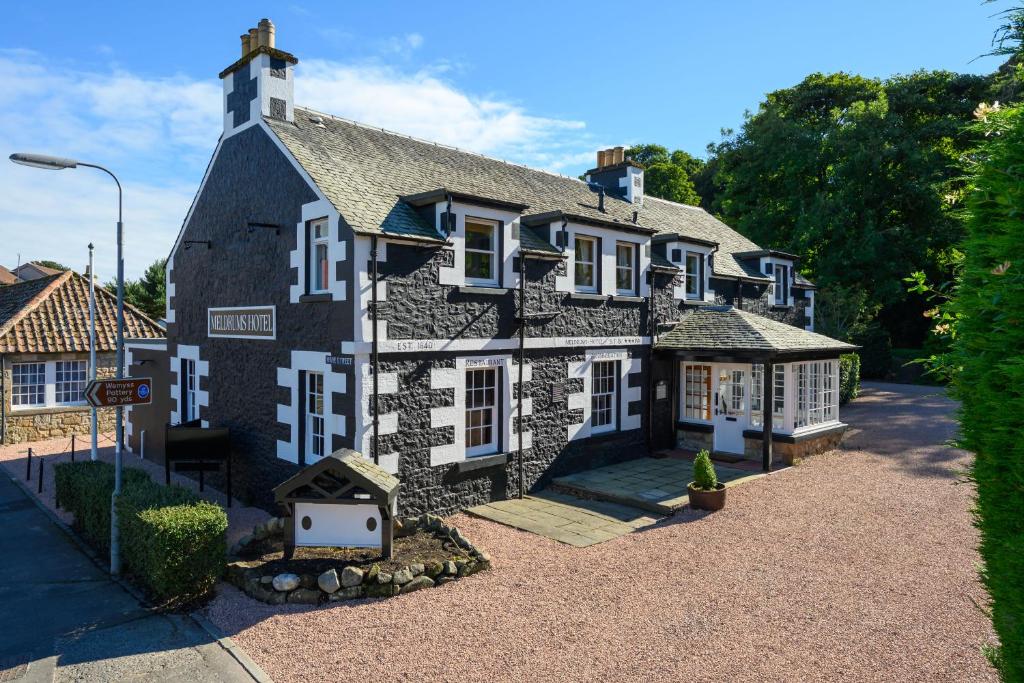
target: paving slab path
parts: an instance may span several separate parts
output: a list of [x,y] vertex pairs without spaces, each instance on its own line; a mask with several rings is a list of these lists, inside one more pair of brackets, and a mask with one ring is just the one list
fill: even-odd
[[0,681],[38,682],[61,681],[118,682],[128,680],[167,681],[252,681],[252,677],[206,631],[186,616],[158,614],[144,608],[94,562],[0,469],[0,518],[4,522],[0,542],[0,624],[4,625],[0,645]]
[[544,681],[997,681],[981,649],[995,640],[991,626],[981,609],[986,597],[977,579],[977,533],[971,522],[972,487],[961,475],[971,456],[945,444],[955,431],[954,403],[930,387],[866,384],[861,398],[840,411],[851,428],[841,449],[731,489],[725,510],[711,514],[685,510],[649,528],[589,547],[574,547],[483,519],[457,514],[452,521],[493,558],[493,569],[444,586],[384,600],[370,600],[317,607],[262,605],[227,587],[211,605],[207,614],[277,680]]

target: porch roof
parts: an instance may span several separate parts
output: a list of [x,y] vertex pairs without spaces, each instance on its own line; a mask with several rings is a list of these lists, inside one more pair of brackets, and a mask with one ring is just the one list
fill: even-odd
[[789,358],[816,355],[837,355],[855,350],[856,346],[729,306],[709,306],[695,310],[657,341],[654,349],[688,355],[741,355],[746,357]]

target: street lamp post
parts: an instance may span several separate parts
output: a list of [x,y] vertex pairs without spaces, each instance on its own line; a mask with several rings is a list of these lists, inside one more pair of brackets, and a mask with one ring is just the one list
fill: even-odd
[[[117,253],[117,329],[116,352],[116,379],[122,379],[124,371],[124,310],[123,305],[124,287],[123,234],[123,197],[121,184],[118,179],[110,170],[98,165],[82,162],[73,159],[26,153],[16,153],[9,156],[12,162],[27,166],[51,170],[72,169],[80,166],[92,168],[105,172],[114,180],[118,190]],[[117,405],[116,413],[115,484],[111,502],[111,531],[110,568],[111,574],[117,576],[120,572],[119,533],[117,519],[117,500],[121,492],[122,484],[123,416],[123,408]]]
[[[95,381],[97,377],[95,343],[96,345],[95,324],[95,276],[93,255],[95,250],[93,244],[89,242],[89,286],[90,296],[89,305],[90,327],[90,379]],[[93,405],[90,409],[91,427],[90,460],[97,460],[98,437],[97,408]]]

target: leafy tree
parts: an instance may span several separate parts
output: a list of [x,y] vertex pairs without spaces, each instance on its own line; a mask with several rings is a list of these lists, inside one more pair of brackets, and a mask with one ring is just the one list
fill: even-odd
[[928,312],[937,332],[950,340],[950,351],[928,359],[932,368],[950,378],[953,393],[960,401],[960,445],[976,454],[971,473],[977,487],[976,522],[981,534],[982,579],[991,597],[991,616],[1002,647],[990,655],[1006,681],[1024,681],[1024,458],[1024,305],[1024,225],[1020,221],[1024,205],[1024,108],[982,106],[976,111],[986,141],[974,160],[973,184],[968,195],[966,233],[958,278],[950,285],[929,286],[924,272],[913,274],[914,290],[945,301]]
[[[961,202],[964,189],[960,158],[977,143],[977,135],[965,129],[974,107],[990,93],[988,77],[923,71],[882,81],[843,73],[810,75],[796,86],[770,93],[756,113],[748,114],[742,129],[711,148],[715,165],[713,209],[738,230],[764,246],[802,254],[804,270],[822,286],[839,285],[869,292],[868,307],[880,310],[880,318],[891,331],[908,319],[918,320],[925,304],[917,297],[909,297],[901,282],[907,272],[923,269],[933,276],[949,276],[943,268],[950,249],[962,236]],[[918,324],[915,329],[900,329],[900,336],[919,342],[927,326]]]
[[641,144],[626,149],[626,156],[644,167],[644,190],[646,194],[676,202],[692,205],[700,204],[700,198],[694,187],[693,176],[700,171],[704,162],[681,150],[677,150],[671,153],[663,146],[655,144]]
[[[166,286],[166,259],[158,259],[147,268],[142,278],[138,280],[125,279],[124,292],[125,301],[134,306],[154,320],[163,319],[165,312]],[[104,284],[110,292],[116,292],[117,286],[116,280]]]

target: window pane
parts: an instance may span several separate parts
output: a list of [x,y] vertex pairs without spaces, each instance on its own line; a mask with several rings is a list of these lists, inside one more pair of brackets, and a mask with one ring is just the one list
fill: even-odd
[[465,248],[474,250],[493,251],[493,238],[494,228],[493,226],[477,224],[466,222],[466,235]]
[[56,361],[56,401],[61,404],[83,402],[83,394],[87,380],[87,361]]
[[575,282],[577,286],[594,287],[594,269],[592,265],[583,264],[577,262],[575,266]]
[[593,363],[592,372],[592,428],[600,427],[613,426],[615,417],[615,390],[616,384],[615,369],[616,361],[599,361]]
[[467,252],[465,274],[467,278],[488,279],[492,279],[492,258],[491,254],[476,252]]
[[328,283],[328,246],[322,243],[315,245],[314,269],[315,277],[314,287],[318,290],[323,290],[327,289]]
[[497,369],[493,368],[467,370],[466,374],[465,389],[465,444],[467,451],[477,450],[467,455],[478,455],[495,451],[497,447],[495,435],[496,407],[496,385]]
[[689,298],[696,298],[700,296],[700,267],[701,255],[688,252],[686,258],[685,276],[686,280],[686,296]]

